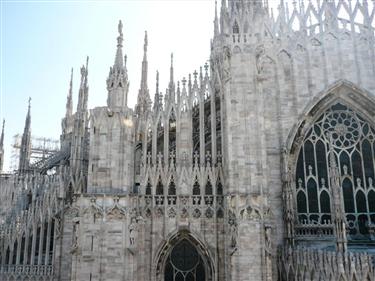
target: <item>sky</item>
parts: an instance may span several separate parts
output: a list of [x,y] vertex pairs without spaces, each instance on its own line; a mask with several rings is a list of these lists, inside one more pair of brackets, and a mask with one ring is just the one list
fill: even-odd
[[130,84],[128,103],[130,107],[134,106],[140,85],[141,65],[143,54],[144,31],[148,31],[148,55],[149,67],[148,84],[152,100],[154,95],[156,70],[160,71],[160,89],[166,89],[169,80],[170,53],[174,53],[175,79],[181,79],[200,67],[209,59],[210,47],[210,40],[213,34],[214,0],[167,0],[79,1],[0,1],[1,34],[0,39],[1,70],[0,77],[0,119],[5,118],[5,171],[9,169],[12,139],[15,134],[22,134],[27,110],[28,97],[31,97],[31,121],[32,135],[58,139],[61,132],[61,120],[65,113],[66,96],[68,92],[71,68],[74,67],[73,98],[75,111],[80,79],[79,69],[89,55],[89,108],[106,105],[107,94],[106,83],[110,66],[113,65],[116,49],[117,27],[119,19],[123,21],[124,45],[123,51],[128,57],[127,65]]
[[[179,80],[203,66],[208,61],[210,52],[210,41],[213,35],[213,25],[215,4],[215,0],[0,0],[0,120],[5,119],[5,172],[9,169],[11,163],[12,141],[14,135],[22,134],[27,110],[28,97],[31,97],[31,117],[32,136],[59,139],[61,131],[61,120],[65,113],[66,98],[69,86],[71,68],[74,67],[73,100],[76,107],[80,77],[80,69],[89,55],[89,108],[106,105],[107,94],[106,83],[110,66],[114,63],[117,41],[119,20],[123,21],[124,45],[123,51],[127,56],[127,65],[130,84],[128,99],[128,106],[134,107],[140,85],[141,65],[143,55],[144,31],[148,31],[148,59],[149,65],[148,82],[151,98],[154,98],[156,69],[160,71],[160,88],[164,93],[169,81],[170,54],[174,54],[175,79]],[[279,0],[269,0],[270,7],[276,12]]]

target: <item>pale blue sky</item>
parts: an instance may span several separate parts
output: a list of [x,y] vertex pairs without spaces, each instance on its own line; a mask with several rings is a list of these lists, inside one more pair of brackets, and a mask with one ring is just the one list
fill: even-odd
[[79,81],[79,68],[85,61],[86,55],[90,56],[89,69],[89,107],[104,106],[107,98],[106,83],[109,68],[113,63],[115,55],[118,19],[122,19],[124,26],[124,51],[128,56],[128,69],[130,81],[129,103],[132,108],[135,102],[140,83],[141,62],[143,54],[143,45],[144,31],[148,30],[149,52],[149,78],[148,82],[152,99],[155,91],[155,71],[160,70],[161,89],[167,88],[169,74],[170,53],[174,51],[175,77],[179,79],[203,65],[209,59],[210,41],[213,34],[214,0],[177,0],[173,1],[141,0],[123,1],[1,1],[1,83],[0,118],[6,118],[5,143],[6,164],[5,169],[9,166],[12,136],[23,131],[28,97],[32,96],[32,135],[50,137],[58,139],[61,131],[61,119],[64,115],[71,67],[74,67],[74,108],[76,105]]

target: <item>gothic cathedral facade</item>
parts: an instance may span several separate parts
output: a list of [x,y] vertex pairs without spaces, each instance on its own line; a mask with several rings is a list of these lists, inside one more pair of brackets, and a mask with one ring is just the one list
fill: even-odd
[[[209,63],[179,82],[175,81],[172,54],[168,89],[164,94],[160,91],[158,73],[156,79],[156,90],[152,101],[148,86],[147,33],[145,34],[141,84],[135,109],[129,108],[127,103],[129,84],[126,63],[123,53],[123,30],[119,22],[116,55],[107,80],[108,97],[106,106],[88,109],[88,62],[82,67],[77,109],[73,112],[71,83],[66,105],[66,114],[62,121],[61,146],[60,151],[40,162],[30,164],[31,110],[29,105],[20,151],[19,169],[13,173],[0,175],[0,280],[113,281],[277,281],[308,280],[375,281],[375,59],[374,6],[366,0],[339,0],[295,1],[289,6],[281,0],[276,18],[266,1],[222,0],[216,11]],[[3,161],[4,125],[0,153],[0,165]]]

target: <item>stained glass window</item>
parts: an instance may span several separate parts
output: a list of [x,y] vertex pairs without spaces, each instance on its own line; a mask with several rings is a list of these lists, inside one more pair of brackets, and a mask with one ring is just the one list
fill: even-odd
[[165,281],[206,281],[204,266],[202,259],[194,245],[191,244],[188,240],[184,239],[177,244],[172,250],[167,260],[165,268]]
[[299,223],[322,223],[326,220],[330,220],[331,202],[329,163],[329,155],[330,151],[334,152],[341,177],[341,187],[349,232],[349,239],[354,239],[368,237],[368,226],[369,222],[375,223],[375,205],[374,201],[375,193],[374,179],[375,171],[375,129],[358,113],[343,104],[337,103],[324,112],[307,132],[297,158],[296,173],[296,199]]

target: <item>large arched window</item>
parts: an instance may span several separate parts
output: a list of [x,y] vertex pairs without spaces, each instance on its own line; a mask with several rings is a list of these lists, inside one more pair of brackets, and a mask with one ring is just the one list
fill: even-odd
[[375,193],[374,179],[375,153],[375,129],[358,113],[343,104],[337,103],[324,112],[306,133],[297,159],[296,172],[296,198],[299,223],[324,223],[331,219],[331,203],[329,159],[329,152],[333,151],[339,167],[341,187],[350,239],[368,236],[368,226],[369,222],[375,223],[375,212],[373,200]]
[[206,275],[203,260],[195,246],[188,241],[187,239],[183,239],[173,248],[168,257],[166,262],[164,280],[167,281],[206,281]]

